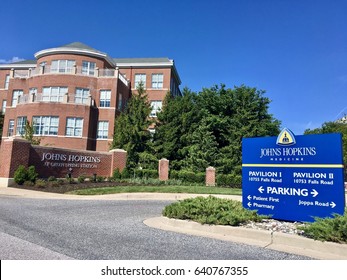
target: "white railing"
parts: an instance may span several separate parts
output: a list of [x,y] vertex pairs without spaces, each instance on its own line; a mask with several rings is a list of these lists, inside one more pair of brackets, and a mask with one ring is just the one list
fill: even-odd
[[27,70],[15,70],[14,73],[14,78],[27,78],[29,75],[29,71]]
[[25,94],[19,97],[17,105],[18,104],[39,103],[39,102],[50,103],[57,103],[80,104],[90,106],[94,105],[94,100],[90,97],[92,96],[84,97],[79,96],[81,95],[76,96],[76,94],[68,94],[53,96],[45,95],[42,93],[37,93],[33,94]]
[[[115,69],[98,69],[98,68],[91,70],[88,71],[80,66],[78,66],[67,68],[53,68],[52,69],[50,65],[47,65],[38,67],[34,68],[31,68],[27,70],[13,70],[13,77],[16,78],[27,78],[40,75],[51,74],[61,74],[76,75],[80,75],[100,77],[115,77],[116,71]],[[123,82],[127,83],[125,77]],[[119,78],[122,79],[123,77]]]
[[99,77],[114,77],[115,75],[115,69],[99,69]]

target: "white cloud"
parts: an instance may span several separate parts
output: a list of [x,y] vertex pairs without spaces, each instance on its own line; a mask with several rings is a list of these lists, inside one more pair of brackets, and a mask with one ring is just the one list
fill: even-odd
[[4,59],[0,59],[0,64],[8,64],[17,62],[25,60],[25,59],[17,57],[11,57],[13,58],[8,60]]

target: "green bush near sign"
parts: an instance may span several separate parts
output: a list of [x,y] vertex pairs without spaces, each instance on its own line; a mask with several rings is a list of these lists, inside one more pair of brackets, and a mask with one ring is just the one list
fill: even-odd
[[304,224],[306,225],[299,228],[304,231],[304,235],[309,238],[322,241],[327,241],[339,243],[347,243],[347,209],[346,207],[344,215],[337,215],[339,214],[334,215],[334,218],[325,218],[327,219],[320,218],[316,218],[315,222]]
[[32,183],[36,183],[35,182],[38,177],[38,173],[36,171],[34,166],[29,166],[27,170],[25,167],[26,166],[20,165],[19,166],[15,172],[14,175],[14,180],[17,184],[21,185],[25,183],[24,182],[28,181]]
[[165,217],[188,220],[192,220],[204,224],[227,225],[234,226],[238,226],[248,221],[252,221],[259,222],[267,216],[262,216],[257,214],[256,211],[248,210],[243,207],[241,202],[227,199],[217,198],[213,196],[206,197],[208,198],[203,197],[191,198],[174,203],[165,207],[162,213]]

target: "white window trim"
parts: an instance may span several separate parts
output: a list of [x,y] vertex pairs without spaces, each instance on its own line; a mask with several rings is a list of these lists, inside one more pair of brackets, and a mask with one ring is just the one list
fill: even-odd
[[[143,82],[144,89],[146,89],[146,81],[147,77],[145,73],[136,73],[135,76],[134,85],[134,89],[137,89],[138,86],[141,81]],[[138,80],[137,77],[140,77]]]
[[[65,136],[68,137],[72,137],[81,138],[83,135],[83,118],[75,117],[67,117],[66,120]],[[68,135],[67,132],[68,128],[72,130],[73,131],[73,135]],[[68,120],[73,120],[73,126],[68,126]],[[81,120],[81,126],[76,126],[77,120]],[[76,135],[76,131],[79,130],[80,130],[80,134]]]
[[[33,116],[33,121],[34,135],[45,136],[56,136],[58,135],[59,125],[59,116]],[[55,126],[52,125],[52,118],[57,119],[57,125]],[[52,134],[50,133],[52,128],[57,128],[57,132],[56,134]],[[42,125],[42,119],[44,118],[48,118],[48,124],[44,123]],[[39,125],[36,124],[35,121],[36,118],[39,118]],[[36,127],[39,126],[39,133],[35,133]],[[48,134],[44,134],[43,132],[47,130],[48,127]]]
[[[109,121],[98,121],[97,134],[97,140],[106,140],[108,139],[109,125]],[[107,123],[107,129],[104,129],[104,126],[101,130],[100,127],[100,123],[104,123],[103,124]],[[107,133],[106,137],[101,137],[99,137],[100,134],[99,133],[100,131],[103,132],[102,135],[104,136],[104,134],[105,130]]]
[[[100,100],[99,107],[102,108],[107,108],[111,107],[111,90],[100,90]],[[107,105],[108,103],[108,106],[101,106],[103,105]]]

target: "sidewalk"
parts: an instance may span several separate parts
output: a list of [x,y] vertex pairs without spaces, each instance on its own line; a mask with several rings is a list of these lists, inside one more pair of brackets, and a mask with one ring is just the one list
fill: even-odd
[[[164,217],[157,217],[143,221],[148,226],[165,230],[206,237],[258,246],[284,252],[306,256],[317,259],[330,260],[347,260],[347,245],[328,242],[322,242],[295,235],[268,231],[237,227],[208,225],[204,225],[191,221],[177,220]],[[167,193],[126,193],[105,195],[89,196],[70,195],[41,192],[12,188],[0,188],[0,196],[32,198],[41,199],[59,199],[82,200],[164,200],[173,201],[200,196],[208,196],[210,195]],[[231,199],[241,201],[243,196],[221,195],[215,195],[218,197]]]

